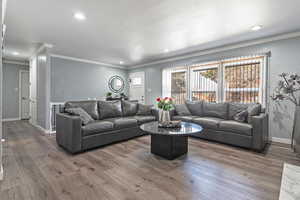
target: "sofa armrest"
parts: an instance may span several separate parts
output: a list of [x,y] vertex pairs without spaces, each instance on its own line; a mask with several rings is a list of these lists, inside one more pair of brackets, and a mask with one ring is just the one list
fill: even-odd
[[77,116],[71,115],[64,113],[57,113],[56,116],[56,140],[58,144],[71,153],[76,153],[81,151],[82,143],[82,138],[81,129],[82,123],[81,119]]
[[250,123],[253,127],[253,134],[252,145],[253,149],[257,150],[258,151],[263,151],[263,150],[265,146],[268,142],[269,138],[268,137],[268,114],[264,113],[259,114],[261,115],[253,116],[251,118]]

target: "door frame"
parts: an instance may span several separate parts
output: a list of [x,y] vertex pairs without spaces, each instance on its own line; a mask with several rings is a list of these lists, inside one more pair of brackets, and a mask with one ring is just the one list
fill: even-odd
[[[22,94],[22,78],[21,80],[22,73],[28,73],[30,77],[30,71],[28,70],[19,70],[19,119],[22,120],[22,96],[21,98]],[[30,83],[30,78],[29,80],[29,85]],[[30,86],[29,89],[30,91]],[[29,118],[30,120],[30,115]]]
[[128,75],[128,83],[129,81],[128,94],[130,98],[130,86],[131,88],[130,83],[131,85],[130,79],[130,75],[133,74],[143,74],[144,82],[143,82],[144,98],[144,102],[146,105],[146,75],[145,71],[137,71],[133,72],[129,72]]

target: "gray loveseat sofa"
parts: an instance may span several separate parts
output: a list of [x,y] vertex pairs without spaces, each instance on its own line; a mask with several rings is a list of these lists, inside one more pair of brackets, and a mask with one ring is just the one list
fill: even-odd
[[81,108],[93,118],[93,121],[85,125],[79,116],[70,114],[66,112],[56,114],[56,140],[59,146],[71,153],[76,153],[80,152],[112,143],[130,139],[139,136],[146,134],[138,128],[140,124],[156,120],[156,116],[155,109],[151,108],[151,106],[142,105],[137,103],[126,101],[74,101],[65,103],[65,110],[72,108]]
[[204,129],[202,133],[193,135],[195,137],[216,141],[233,145],[252,149],[256,151],[262,151],[268,142],[268,114],[264,112],[260,104],[251,104],[229,103],[210,103],[199,101],[188,101],[184,104],[180,105],[175,105],[175,109],[172,113],[172,120],[180,120],[200,124]]

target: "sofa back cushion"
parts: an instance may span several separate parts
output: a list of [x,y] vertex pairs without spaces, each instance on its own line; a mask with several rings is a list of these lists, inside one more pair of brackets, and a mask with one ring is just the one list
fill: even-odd
[[174,105],[175,109],[177,115],[182,116],[191,116],[191,113],[187,107],[187,105],[185,104],[176,104],[178,105]]
[[121,101],[98,101],[99,113],[100,119],[110,118],[121,117],[122,117],[122,108]]
[[152,111],[153,105],[146,105],[138,103],[138,110],[136,115],[143,116],[145,116],[152,115]]
[[228,119],[228,103],[215,103],[203,102],[203,116],[208,117],[214,117],[224,119]]
[[186,101],[186,105],[191,114],[195,116],[203,116],[203,101]]
[[231,102],[227,104],[229,105],[229,110],[228,119],[230,120],[234,120],[234,118],[237,114],[242,112],[243,111],[247,110],[247,109],[250,104],[238,103]]
[[123,116],[132,116],[136,115],[138,108],[138,104],[137,102],[133,102],[127,101],[123,100],[125,101],[122,101],[122,108]]
[[228,103],[229,105],[229,112],[228,119],[233,120],[234,120],[235,116],[242,112],[243,111],[247,111],[247,120],[245,121],[249,122],[251,117],[252,116],[259,115],[261,111],[261,104],[255,103]]
[[97,101],[70,101],[65,103],[65,109],[74,108],[81,108],[87,113],[95,120],[98,120],[99,118],[98,108]]

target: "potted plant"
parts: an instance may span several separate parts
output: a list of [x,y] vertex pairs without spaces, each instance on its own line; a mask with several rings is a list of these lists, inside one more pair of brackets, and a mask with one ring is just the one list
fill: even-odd
[[106,100],[108,100],[112,99],[112,93],[111,92],[107,92],[106,95]]
[[295,105],[295,110],[294,117],[293,130],[292,134],[291,143],[292,148],[294,148],[294,139],[296,134],[298,134],[297,137],[299,137],[300,131],[300,101],[299,94],[297,94],[300,90],[300,76],[296,74],[291,74],[283,73],[279,75],[281,79],[278,83],[277,87],[275,89],[274,94],[270,97],[274,100],[280,101],[287,100],[291,102]]
[[165,122],[170,122],[170,110],[173,109],[174,105],[173,107],[173,99],[169,97],[161,98],[159,97],[156,99],[158,108],[160,109],[159,114],[159,121],[162,122],[167,123]]

